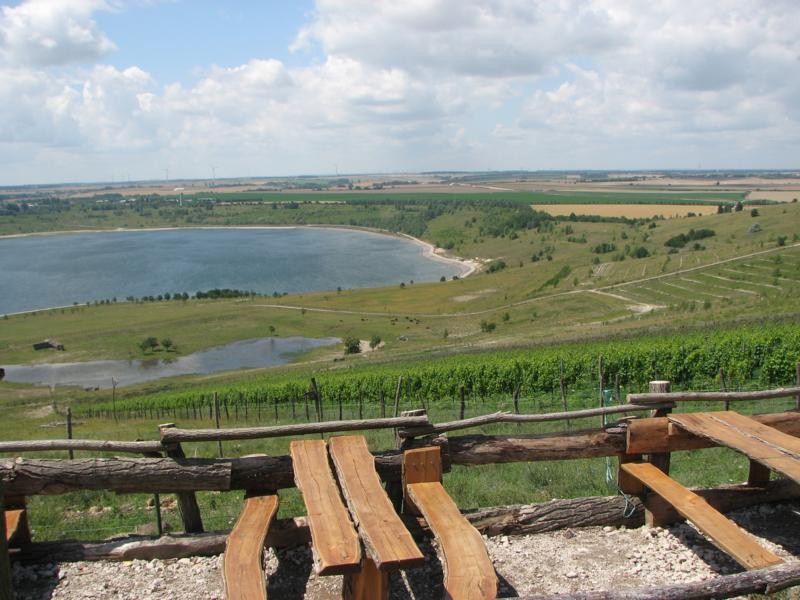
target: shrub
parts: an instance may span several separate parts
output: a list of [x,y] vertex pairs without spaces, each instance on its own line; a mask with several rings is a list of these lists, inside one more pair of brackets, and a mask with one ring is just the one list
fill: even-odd
[[506,263],[502,260],[497,260],[491,262],[488,267],[487,272],[492,273],[500,271],[506,268]]
[[381,341],[381,337],[377,335],[373,335],[370,340],[369,344],[370,348],[374,350],[374,349],[380,345]]
[[616,245],[610,242],[604,242],[592,248],[592,252],[598,254],[602,254],[612,252],[616,250]]
[[360,353],[360,339],[351,336],[344,339],[344,350],[345,354],[355,354]]

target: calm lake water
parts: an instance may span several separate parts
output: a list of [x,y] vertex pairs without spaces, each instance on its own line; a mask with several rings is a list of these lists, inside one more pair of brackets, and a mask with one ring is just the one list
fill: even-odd
[[299,337],[274,338],[269,337],[241,341],[170,360],[161,358],[150,360],[112,361],[27,365],[4,365],[7,381],[45,385],[75,385],[86,387],[110,388],[112,376],[119,386],[129,385],[177,375],[206,374],[243,368],[254,368],[274,366],[287,363],[294,354],[305,352],[317,347],[335,344],[341,341],[337,338],[327,338],[315,339]]
[[275,292],[298,292],[342,288],[375,287],[413,281],[433,281],[465,272],[463,265],[426,256],[422,247],[406,239],[361,231],[327,228],[249,229],[225,228],[66,234],[0,239],[0,314],[103,300],[181,292],[193,293],[214,288],[236,288],[268,294]]

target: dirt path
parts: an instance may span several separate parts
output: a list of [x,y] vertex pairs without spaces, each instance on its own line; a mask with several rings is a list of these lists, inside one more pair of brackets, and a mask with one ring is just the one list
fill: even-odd
[[[499,580],[499,598],[522,597],[532,594],[600,590],[625,590],[676,583],[700,581],[742,570],[739,566],[713,546],[689,524],[680,524],[666,529],[595,527],[563,530],[544,534],[484,538]],[[110,598],[164,599],[223,599],[220,556],[161,561],[93,562],[53,564],[14,568],[14,584],[19,600]],[[311,554],[307,546],[278,551],[268,550],[265,562],[270,597],[292,600],[308,599],[331,600],[341,597],[342,577],[318,577],[313,574]],[[729,515],[743,528],[756,536],[761,543],[787,560],[795,560],[800,553],[800,502],[741,509]],[[391,575],[391,600],[437,600],[442,597],[442,566],[432,545],[424,542],[421,546],[427,557],[424,568]],[[788,598],[799,597],[790,590]]]

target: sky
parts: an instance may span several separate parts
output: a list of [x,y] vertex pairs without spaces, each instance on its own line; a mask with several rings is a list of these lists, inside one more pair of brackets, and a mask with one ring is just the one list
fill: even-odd
[[0,185],[67,182],[227,177],[448,170],[561,169],[800,169],[800,2],[796,0],[420,0],[323,0],[298,2],[263,0],[24,0],[0,5]]

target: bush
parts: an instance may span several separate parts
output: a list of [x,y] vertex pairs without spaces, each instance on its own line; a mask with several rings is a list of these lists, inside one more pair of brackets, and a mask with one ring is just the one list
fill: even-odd
[[355,354],[360,353],[360,339],[351,336],[344,339],[344,347],[345,354]]
[[149,350],[153,350],[158,347],[159,344],[157,338],[151,336],[144,339],[139,345],[139,346],[144,353]]
[[759,216],[759,212],[758,209],[754,208],[750,210],[750,216],[754,218]]
[[484,320],[483,319],[480,323],[480,327],[482,332],[487,333],[494,331],[496,328],[496,323],[492,322],[488,322]]
[[650,254],[648,250],[643,246],[639,246],[632,252],[632,256],[636,258],[645,258],[649,256]]
[[373,335],[370,340],[369,344],[370,348],[374,350],[374,349],[380,345],[381,341],[381,337],[377,335]]
[[592,252],[598,254],[602,254],[612,252],[616,250],[616,245],[610,242],[604,242],[592,248]]
[[491,262],[488,267],[487,272],[492,273],[500,271],[506,268],[506,263],[502,260],[497,260]]

